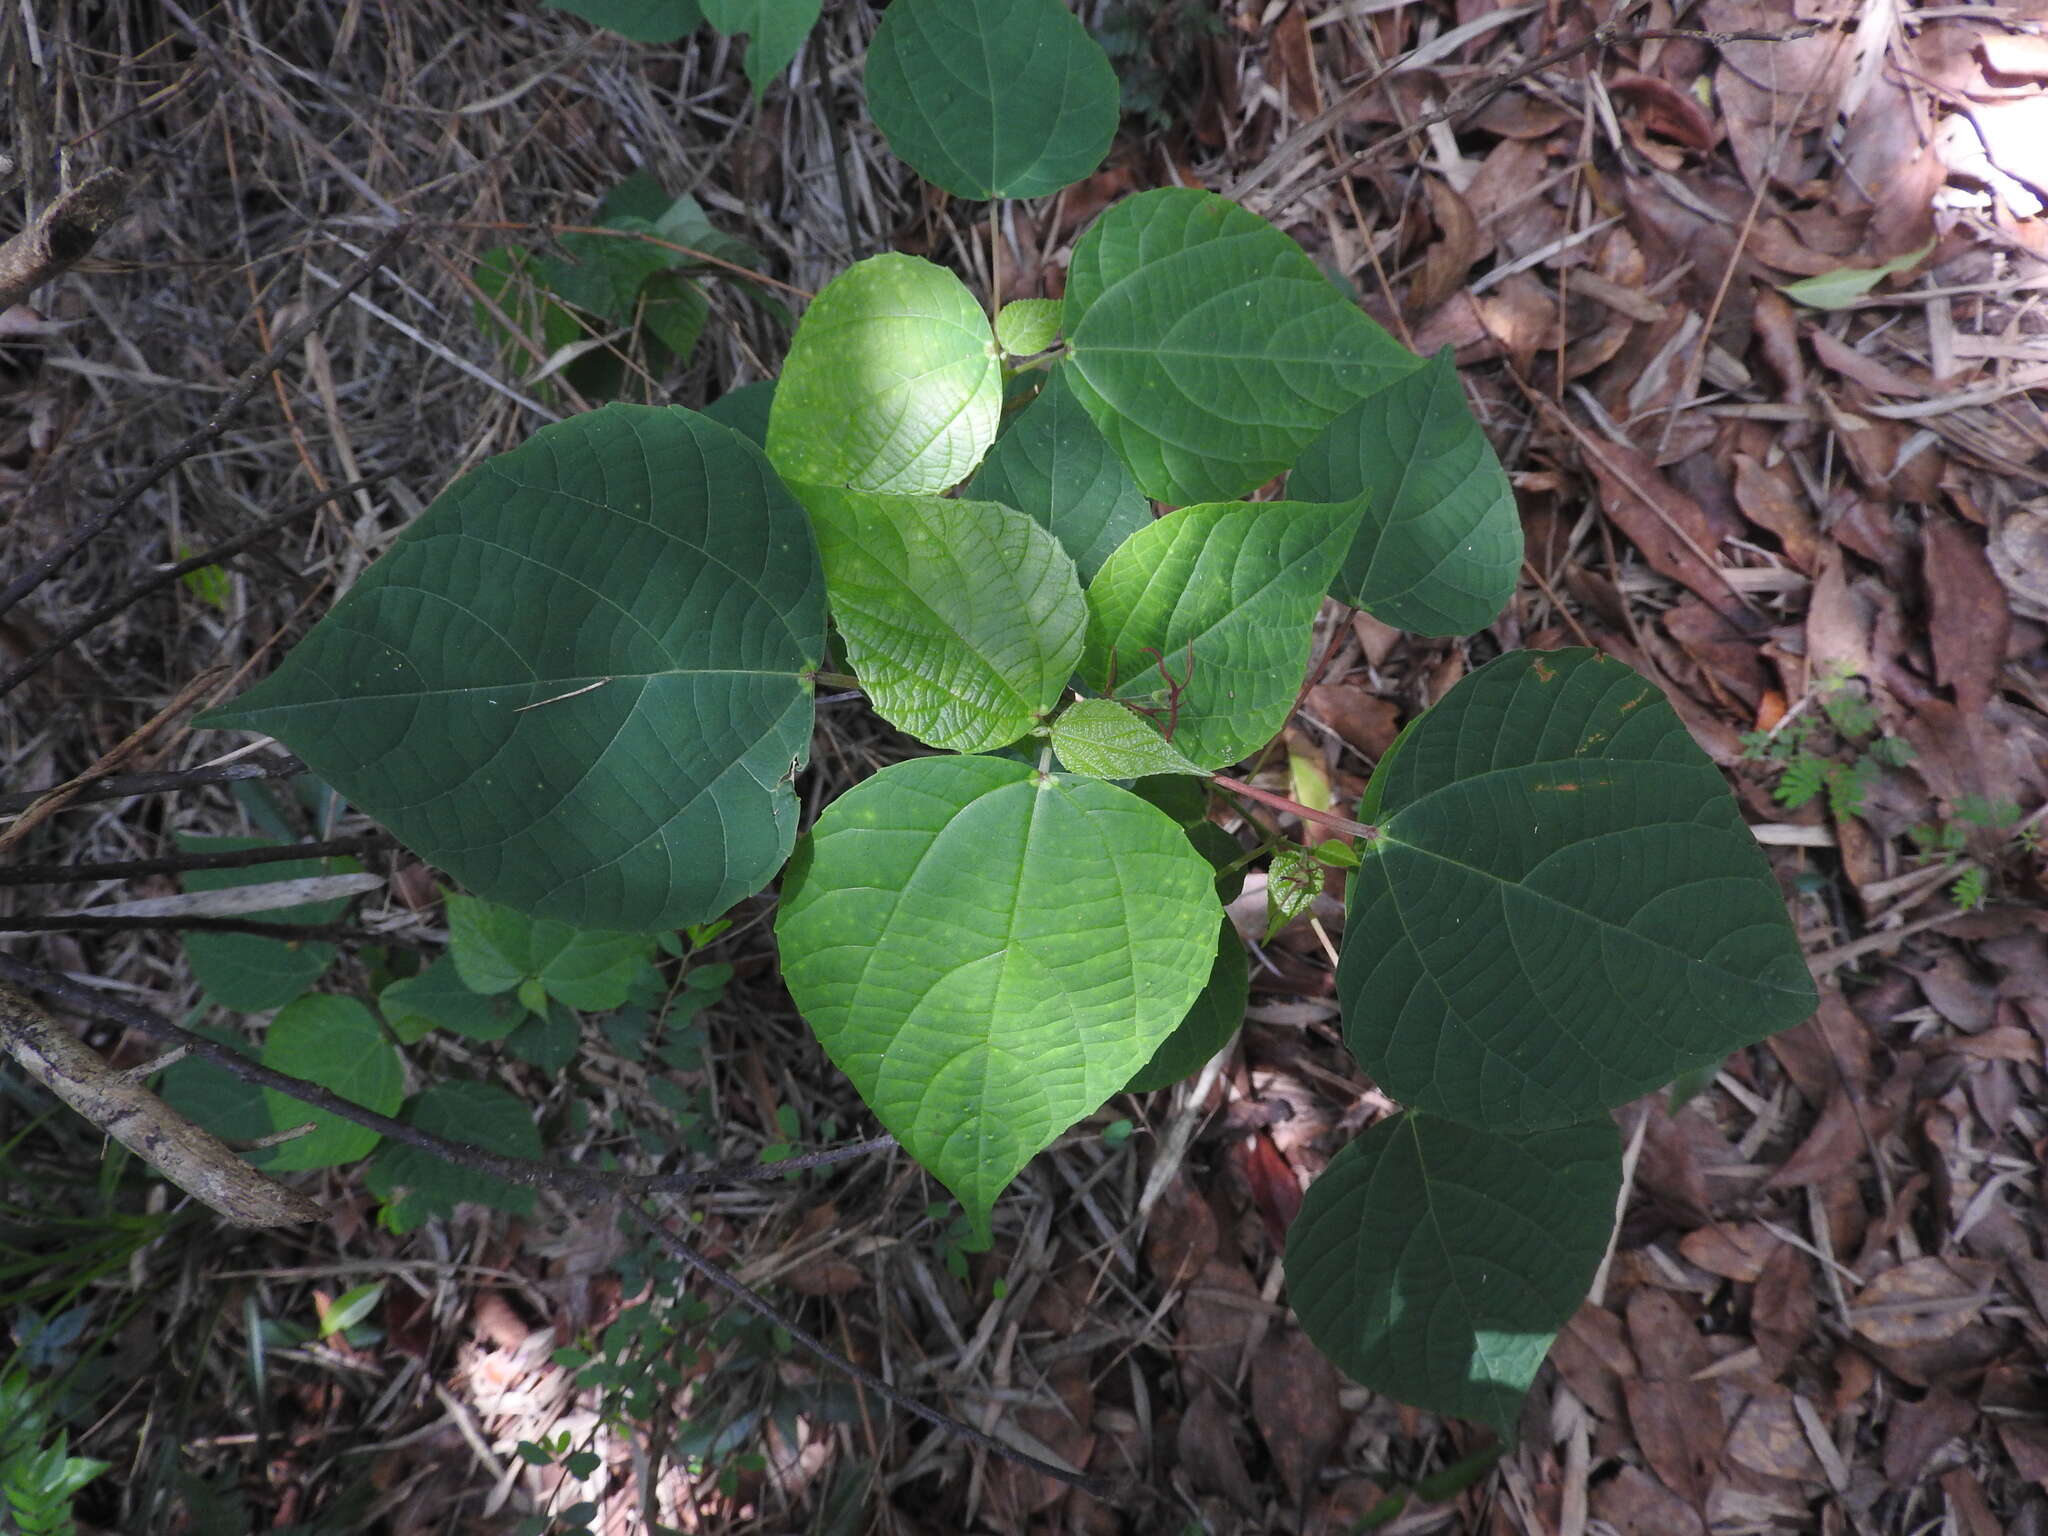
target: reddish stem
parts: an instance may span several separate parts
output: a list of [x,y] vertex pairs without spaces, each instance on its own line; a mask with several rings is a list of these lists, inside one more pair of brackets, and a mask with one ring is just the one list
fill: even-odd
[[1346,832],[1370,842],[1376,841],[1380,834],[1377,827],[1317,810],[1290,799],[1221,774],[1211,774],[1211,781],[1217,785],[1271,808],[1291,813],[1304,820],[1337,831]]

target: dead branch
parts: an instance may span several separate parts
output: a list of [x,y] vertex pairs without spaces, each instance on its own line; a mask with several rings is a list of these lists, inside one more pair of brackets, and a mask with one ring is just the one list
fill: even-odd
[[0,1044],[28,1072],[73,1110],[142,1158],[174,1184],[232,1222],[249,1227],[274,1227],[324,1219],[319,1204],[258,1172],[214,1136],[175,1111],[128,1075],[117,1071],[13,987],[0,982]]
[[124,173],[105,168],[56,198],[29,227],[0,246],[0,311],[25,302],[36,289],[53,280],[88,254],[103,232],[121,215],[129,184]]

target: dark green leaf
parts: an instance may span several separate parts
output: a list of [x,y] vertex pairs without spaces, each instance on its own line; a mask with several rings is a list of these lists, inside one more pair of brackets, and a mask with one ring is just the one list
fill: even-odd
[[1305,501],[1347,501],[1363,495],[1367,505],[1357,535],[1330,592],[1341,600],[1367,610],[1388,625],[1432,636],[1466,635],[1491,623],[1512,594],[1522,558],[1522,531],[1511,487],[1487,439],[1469,410],[1448,347],[1434,359],[1351,407],[1305,450],[1288,482],[1289,495]]
[[[262,1064],[282,1073],[309,1080],[362,1107],[388,1116],[403,1102],[403,1068],[395,1049],[385,1040],[373,1015],[355,998],[312,993],[283,1008],[268,1026],[261,1058]],[[379,1133],[271,1089],[263,1090],[274,1131],[288,1130],[312,1121],[313,1131],[277,1146],[263,1165],[272,1172],[310,1170],[351,1163],[367,1155],[379,1141]]]
[[551,8],[568,12],[634,41],[659,44],[675,41],[700,25],[702,19],[697,0],[545,0]]
[[924,177],[958,196],[977,199],[1042,197],[1092,174],[1102,162],[1119,123],[1119,83],[1102,50],[1061,0],[893,0],[875,34],[865,67],[869,112],[894,151]]
[[[519,1216],[532,1214],[535,1190],[460,1166],[439,1155],[387,1139],[366,1171],[365,1184],[388,1205],[383,1220],[391,1232],[407,1233],[432,1218],[451,1215],[457,1202],[476,1202]],[[417,1129],[459,1144],[510,1157],[532,1160],[542,1157],[541,1137],[526,1106],[504,1089],[485,1082],[450,1080],[433,1085],[407,1103],[402,1119]]]
[[1469,675],[1403,733],[1378,767],[1358,816],[1381,828],[1353,882],[1339,984],[1347,1042],[1385,1091],[1407,1105],[1501,1130],[1534,1130],[1588,1119],[1808,1016],[1816,996],[1775,880],[1722,778],[1651,683],[1589,650],[1508,654]]
[[1516,1135],[1493,1134],[1414,1113],[1383,1119],[1343,1149],[1312,1185],[1289,1234],[1286,1262],[1290,1302],[1313,1343],[1355,1381],[1410,1405],[1486,1422],[1511,1437],[1522,1397],[1559,1329],[1576,1310],[1606,1249],[1620,1185],[1620,1143],[1612,1124],[1598,1123]]
[[1075,249],[1065,295],[1065,323],[1074,391],[1148,496],[1174,504],[1226,500],[1250,491],[1292,465],[1299,453],[1342,411],[1420,365],[1329,282],[1297,244],[1257,216],[1211,193],[1171,187],[1128,198],[1102,214]]
[[265,682],[204,722],[279,736],[326,780],[473,892],[538,915],[593,928],[661,929],[722,914],[773,876],[793,843],[796,809],[791,783],[809,748],[813,669],[823,645],[823,583],[807,519],[751,443],[691,412],[618,405],[559,423],[462,478],[417,520]]
[[1052,372],[1037,396],[1001,434],[969,486],[966,494],[1017,508],[1048,528],[1072,557],[1084,583],[1092,580],[1105,561],[1129,536],[1152,521],[1151,511],[1126,469],[1074,395],[1062,368]]
[[[266,1012],[280,1007],[307,990],[325,970],[336,952],[330,943],[278,940],[253,935],[192,932],[183,937],[195,977],[213,1003],[236,1012]],[[285,860],[246,868],[185,871],[180,878],[186,891],[209,891],[361,871],[355,859]],[[251,918],[269,922],[324,924],[338,920],[348,905],[347,897],[248,914]],[[222,852],[281,846],[267,838],[177,836],[177,846],[184,852]]]

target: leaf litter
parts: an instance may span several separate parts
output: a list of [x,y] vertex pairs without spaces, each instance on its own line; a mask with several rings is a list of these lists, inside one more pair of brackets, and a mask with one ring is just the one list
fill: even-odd
[[[1727,1061],[1708,1089],[1671,1114],[1654,1096],[1619,1115],[1637,1147],[1628,1210],[1599,1289],[1560,1337],[1511,1453],[1492,1471],[1400,1516],[1399,1530],[1635,1530],[2048,1530],[2048,1406],[2036,1369],[2048,1308],[2037,1167],[2048,1033],[2048,816],[2048,247],[2039,29],[1992,5],[1920,14],[1876,0],[1718,0],[1683,12],[1625,6],[1604,49],[1580,7],[1288,3],[1220,5],[1199,27],[1165,11],[1145,38],[1166,107],[1068,195],[1003,208],[1004,296],[1058,296],[1071,240],[1109,200],[1154,185],[1229,186],[1277,162],[1244,192],[1421,353],[1448,344],[1515,485],[1529,551],[1521,585],[1487,635],[1426,641],[1326,608],[1296,723],[1250,782],[1285,792],[1291,753],[1317,752],[1343,811],[1402,725],[1495,648],[1592,643],[1650,675],[1736,786],[1780,873],[1825,992],[1816,1020]],[[887,1468],[881,1530],[1337,1530],[1483,1446],[1479,1431],[1398,1407],[1326,1374],[1286,1317],[1277,1235],[1331,1147],[1392,1109],[1338,1048],[1325,935],[1304,917],[1257,950],[1247,1027],[1203,1087],[1108,1106],[1140,1127],[1120,1146],[1081,1126],[1030,1170],[993,1253],[948,1269],[916,1178],[882,1163],[817,1189],[742,1186],[702,1202],[705,1249],[797,1292],[828,1334],[1071,1462],[1150,1490],[1120,1512],[858,1410],[763,1422],[764,1465],[729,1491],[671,1467],[643,1491],[632,1452],[549,1356],[630,1307],[610,1222],[547,1210],[530,1227],[467,1217],[421,1260],[353,1214],[319,1237],[322,1265],[392,1265],[383,1345],[277,1365],[272,1516],[301,1519],[336,1496],[341,1465],[324,1456],[371,1380],[384,1444],[368,1463],[394,1532],[493,1486],[596,1496],[619,1531],[651,1490],[705,1531],[796,1525],[850,1465]],[[471,219],[555,219],[643,161],[700,170],[700,201],[813,291],[861,240],[938,259],[988,290],[986,214],[926,196],[878,146],[843,82],[866,34],[857,6],[816,36],[826,66],[752,110],[736,52],[710,44],[659,51],[658,71],[552,14],[500,49],[450,7],[429,6],[379,43],[375,132],[348,178],[321,149],[353,126],[304,96],[275,60],[366,70],[369,37],[302,17],[254,42],[210,21],[233,62],[205,155],[166,172],[164,238],[193,262],[144,291],[162,251],[131,229],[110,237],[99,321],[66,309],[11,355],[0,486],[20,498],[9,538],[52,543],[85,475],[142,464],[206,413],[210,363],[172,370],[164,316],[205,338],[278,323],[274,275],[314,287],[339,262],[298,242],[309,197],[342,210],[401,203],[438,173],[468,175]],[[358,311],[315,364],[342,375],[238,438],[242,475],[163,493],[132,558],[215,543],[238,514],[379,463],[408,487],[321,514],[289,551],[262,556],[258,621],[186,596],[104,630],[7,720],[10,778],[54,782],[134,723],[118,699],[157,697],[223,649],[244,657],[331,573],[339,586],[437,489],[449,463],[493,452],[531,429],[511,400],[430,359],[414,335],[457,346],[424,306],[393,326]],[[828,1070],[769,990],[759,920],[737,949],[744,1002],[717,1016],[699,1080],[720,1104],[718,1155],[738,1159],[845,1109]],[[201,120],[200,67],[95,32],[73,11],[39,39],[54,56],[125,59],[101,152]],[[783,1389],[821,1391],[815,1366],[720,1345],[689,1370],[674,1409],[745,1414]],[[771,369],[782,342],[749,306],[720,304],[678,397],[692,402]],[[40,613],[9,615],[0,643],[12,661],[122,583],[115,562],[74,568]],[[53,941],[56,963],[150,988],[175,987],[146,937]],[[621,1128],[665,1123],[642,1066],[597,1052],[585,1086]],[[517,1469],[513,1443],[566,1427],[611,1469],[585,1481]],[[817,756],[846,782],[902,748],[850,716],[828,718]],[[312,1278],[262,1246],[236,1250],[270,1307],[312,1313]],[[448,49],[486,89],[442,140],[420,126],[453,106],[418,68]],[[561,50],[565,80],[499,103],[541,36]],[[132,848],[133,827],[117,809],[75,815],[74,847]],[[251,223],[209,215],[244,184],[271,209]],[[427,262],[409,277],[462,313],[468,297]],[[205,1465],[238,1476],[229,1418]],[[449,225],[436,254],[459,259],[473,232]],[[1847,787],[1791,803],[1800,776]]]

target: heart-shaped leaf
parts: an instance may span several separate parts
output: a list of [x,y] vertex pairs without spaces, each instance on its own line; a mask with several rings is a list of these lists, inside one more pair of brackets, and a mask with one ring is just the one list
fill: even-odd
[[1119,84],[1104,52],[1061,0],[893,0],[874,36],[865,68],[869,112],[894,152],[926,179],[963,198],[1041,197],[1088,176],[1101,164],[1119,125]]
[[[373,1015],[356,999],[330,994],[307,994],[279,1011],[266,1030],[261,1064],[288,1075],[305,1078],[368,1110],[393,1115],[404,1100],[403,1069],[396,1050],[385,1040]],[[288,1130],[312,1122],[314,1130],[277,1146],[262,1165],[271,1171],[302,1171],[341,1165],[363,1158],[378,1144],[380,1134],[272,1089],[263,1090],[274,1130]]]
[[745,34],[750,38],[743,66],[758,101],[770,83],[786,69],[821,14],[822,0],[693,0],[701,6],[704,19],[726,36]]
[[915,256],[887,252],[851,266],[819,293],[797,327],[775,394],[769,423],[768,456],[789,481],[902,495],[937,494],[967,479],[994,441],[1003,397],[999,352],[987,317],[957,275]]
[[1601,1260],[1611,1231],[1621,1175],[1619,1137],[1610,1123],[1581,1124],[1538,1133],[1495,1134],[1416,1113],[1383,1119],[1341,1150],[1311,1186],[1288,1236],[1286,1261],[1289,1301],[1316,1347],[1355,1380],[1404,1403],[1482,1421],[1511,1438],[1522,1398],[1560,1328],[1576,1310]]
[[1322,274],[1298,245],[1260,218],[1216,195],[1184,187],[1143,193],[1113,206],[1096,221],[1074,251],[1065,296],[1065,325],[1075,392],[1147,496],[1175,504],[1228,499],[1250,491],[1282,471],[1339,413],[1418,366],[1418,359],[1385,334]]
[[751,443],[689,411],[616,405],[554,425],[462,478],[416,520],[265,682],[203,723],[262,731],[280,737],[328,783],[474,892],[540,916],[592,928],[656,930],[716,916],[769,881],[795,840],[794,771],[806,759],[813,716],[810,679],[823,645],[824,588],[807,517]]
[[1534,1130],[1585,1120],[1810,1015],[1817,998],[1776,882],[1723,780],[1654,686],[1626,667],[1588,650],[1508,654],[1472,673],[1404,731],[1377,768],[1358,816],[1379,828],[1354,879],[1338,983],[1348,1045],[1386,1091],[1407,1105],[1498,1130]]
[[1311,622],[1356,526],[1360,505],[1230,502],[1184,507],[1140,529],[1111,556],[1086,592],[1091,618],[1081,674],[1098,693],[1146,703],[1180,752],[1204,769],[1223,768],[1265,745],[1284,725],[1307,665]]
[[1032,402],[1004,430],[969,486],[969,494],[1022,510],[1053,533],[1074,560],[1083,582],[1091,581],[1112,552],[1132,534],[1152,521],[1151,509],[1093,421],[1074,396],[1063,369],[1055,369]]
[[992,1202],[1037,1151],[1124,1086],[1190,1009],[1212,965],[1219,911],[1209,866],[1171,819],[1129,792],[1095,779],[1039,774],[1023,763],[987,757],[935,757],[895,764],[843,795],[825,810],[785,879],[777,931],[788,989],[824,1047],[886,1128],[960,1199],[977,1233],[986,1239]]
[[1149,1092],[1168,1087],[1193,1075],[1230,1041],[1242,1024],[1249,993],[1249,965],[1243,942],[1227,916],[1220,926],[1215,957],[1206,984],[1183,1020],[1157,1049],[1149,1062],[1124,1086],[1127,1092]]
[[1088,611],[1071,561],[1050,534],[1022,513],[993,502],[893,496],[797,486],[813,519],[825,570],[829,601],[850,662],[879,715],[932,746],[963,752],[988,751],[1015,741],[1053,709],[1073,673],[1085,635]]
[[1063,766],[1075,772],[1103,778],[1139,778],[1154,775],[1182,775],[1200,773],[1200,769],[1127,705],[1112,699],[1084,699],[1075,701],[1054,720],[1050,743]]
[[1364,495],[1366,514],[1330,593],[1393,626],[1432,636],[1467,635],[1490,624],[1512,594],[1522,558],[1522,531],[1511,487],[1487,439],[1469,410],[1448,347],[1436,358],[1360,402],[1338,417],[1303,453],[1288,481],[1289,495],[1308,501],[1341,501]]

